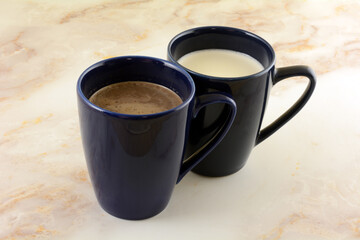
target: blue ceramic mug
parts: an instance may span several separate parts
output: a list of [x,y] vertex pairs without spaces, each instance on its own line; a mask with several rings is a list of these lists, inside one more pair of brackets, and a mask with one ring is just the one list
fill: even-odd
[[[309,66],[292,66],[279,68],[275,68],[275,53],[270,44],[260,37],[250,32],[241,29],[219,26],[206,26],[187,30],[175,36],[168,45],[168,59],[176,64],[182,56],[195,51],[209,49],[224,49],[244,53],[255,59],[265,68],[261,71],[251,75],[236,77],[219,77],[201,74],[186,68],[192,77],[196,85],[196,95],[219,91],[228,93],[236,102],[238,111],[230,131],[223,140],[193,171],[199,174],[213,177],[224,176],[235,173],[244,166],[253,148],[274,133],[297,114],[305,105],[312,95],[316,84],[316,77],[314,72]],[[262,123],[272,86],[284,80],[296,76],[302,76],[308,78],[308,83],[307,87],[301,96],[286,112],[265,128],[261,129]],[[192,154],[203,142],[212,137],[212,133],[217,130],[219,121],[226,115],[227,107],[220,104],[210,106],[201,110],[198,117],[192,121],[189,141],[187,147],[187,154]]]
[[[219,143],[230,128],[236,113],[236,103],[225,94],[220,93],[206,94],[195,97],[195,86],[191,77],[186,71],[172,63],[156,58],[141,56],[122,56],[101,61],[91,66],[83,72],[78,81],[77,88],[78,104],[82,141],[88,169],[97,200],[104,210],[116,217],[134,220],[149,218],[159,213],[167,206],[175,185]],[[172,90],[180,96],[183,102],[178,106],[167,111],[145,115],[129,115],[112,112],[99,107],[89,101],[90,96],[95,92],[105,86],[122,81],[144,81],[159,84]],[[189,135],[189,123],[203,107],[215,103],[223,103],[228,105],[231,110],[225,120],[219,124],[220,128],[209,141],[203,144],[196,153],[184,160],[184,147]]]

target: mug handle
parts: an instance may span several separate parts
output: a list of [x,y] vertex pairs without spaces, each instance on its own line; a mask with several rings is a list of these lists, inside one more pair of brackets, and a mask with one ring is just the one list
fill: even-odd
[[303,76],[308,78],[309,80],[307,87],[300,98],[283,114],[277,119],[272,123],[260,131],[256,141],[255,145],[257,145],[267,138],[279,129],[299,112],[304,106],[311,96],[314,90],[316,83],[316,79],[314,71],[308,66],[298,65],[299,66],[294,66],[279,68],[275,70],[275,75],[273,79],[273,85],[287,78],[298,76]]
[[228,116],[219,129],[211,138],[194,153],[189,157],[182,163],[177,181],[178,184],[184,176],[202,160],[219,144],[229,130],[235,118],[236,113],[237,109],[236,104],[232,98],[225,93],[207,93],[199,96],[195,98],[195,105],[192,113],[192,117],[195,118],[201,109],[206,106],[211,104],[220,103],[224,103],[230,106],[230,110]]

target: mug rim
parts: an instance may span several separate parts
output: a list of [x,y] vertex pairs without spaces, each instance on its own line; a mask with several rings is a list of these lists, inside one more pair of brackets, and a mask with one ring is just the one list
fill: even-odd
[[[243,80],[259,76],[264,74],[268,72],[275,66],[276,58],[275,52],[271,45],[267,41],[261,37],[249,31],[238,28],[223,26],[204,26],[200,27],[197,27],[189,29],[179,33],[172,38],[168,44],[167,53],[170,60],[186,70],[188,72],[192,74],[201,78],[207,78],[207,80],[222,81],[222,82],[226,81]],[[256,39],[262,43],[270,50],[272,56],[272,61],[262,70],[256,73],[249,75],[238,77],[220,77],[203,74],[192,70],[187,68],[179,63],[174,58],[172,54],[171,49],[174,43],[180,38],[193,33],[197,31],[204,31],[206,30],[212,30],[216,33],[216,30],[221,30],[234,31],[243,33],[247,36]],[[200,32],[201,34],[204,32]]]
[[[144,119],[157,118],[180,110],[190,104],[193,99],[195,95],[195,84],[190,74],[176,64],[172,62],[159,58],[141,55],[123,55],[125,56],[120,56],[108,58],[97,62],[91,65],[84,70],[79,77],[77,83],[77,94],[80,98],[87,106],[95,111],[100,112],[113,117],[132,119]],[[82,86],[85,76],[93,70],[98,68],[109,62],[114,60],[143,61],[155,63],[162,63],[166,67],[170,67],[174,70],[180,72],[187,80],[190,84],[191,90],[189,96],[179,105],[175,107],[165,111],[149,114],[144,114],[140,115],[119,113],[108,110],[100,107],[92,103],[84,94],[81,86]],[[159,83],[154,83],[157,84],[164,86]],[[170,89],[171,91],[176,92]]]

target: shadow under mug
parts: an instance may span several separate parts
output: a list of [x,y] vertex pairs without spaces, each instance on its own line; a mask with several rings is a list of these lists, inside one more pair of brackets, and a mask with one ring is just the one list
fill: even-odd
[[[256,59],[263,65],[264,69],[258,73],[247,76],[231,78],[215,77],[197,73],[189,69],[185,68],[191,75],[196,85],[196,94],[202,94],[214,92],[225,92],[231,95],[237,104],[237,113],[231,129],[223,140],[193,171],[199,174],[209,176],[225,176],[236,172],[244,166],[254,146],[260,143],[280,128],[302,109],[311,96],[316,84],[316,78],[312,69],[306,66],[294,66],[279,68],[275,68],[275,53],[270,44],[260,37],[247,31],[235,28],[216,26],[206,26],[187,30],[177,35],[168,44],[168,59],[180,65],[177,61],[183,56],[194,51],[206,49],[225,49],[245,53]],[[271,124],[261,130],[261,125],[272,86],[285,79],[297,76],[303,76],[308,78],[309,82],[305,91],[293,106]],[[187,145],[187,154],[191,154],[217,130],[217,123],[222,120],[228,110],[226,106],[220,104],[203,108],[196,119],[192,120],[190,139]]]
[[[135,220],[149,218],[161,212],[168,205],[174,186],[220,142],[229,129],[234,119],[236,112],[236,104],[231,98],[222,93],[206,94],[195,97],[195,85],[190,75],[184,70],[170,62],[160,59],[142,56],[122,56],[101,61],[91,66],[82,73],[77,84],[78,108],[83,146],[90,177],[98,202],[105,211],[119,218]],[[95,105],[88,100],[93,93],[105,86],[122,81],[144,81],[159,84],[172,90],[180,96],[183,103],[176,107],[167,111],[145,115],[130,115],[117,113],[106,110]],[[183,161],[185,144],[188,138],[190,121],[204,107],[216,103],[225,103],[231,110],[211,139],[201,146],[196,154]]]

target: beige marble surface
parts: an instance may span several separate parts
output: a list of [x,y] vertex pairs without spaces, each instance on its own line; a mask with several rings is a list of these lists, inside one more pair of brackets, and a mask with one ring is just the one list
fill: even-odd
[[[360,11],[360,1],[323,1],[319,0],[267,1],[166,1],[116,1],[94,0],[70,1],[0,0],[0,240],[29,239],[273,239],[360,239]],[[270,138],[254,149],[246,166],[236,174],[221,178],[206,178],[190,173],[176,187],[169,205],[162,213],[151,219],[136,222],[117,219],[104,212],[97,203],[88,176],[80,138],[75,89],[77,78],[86,67],[95,62],[111,56],[134,54],[166,58],[166,44],[177,33],[189,28],[206,25],[225,25],[249,30],[267,39],[275,47],[278,67],[299,64],[312,65],[318,76],[318,84],[313,96],[305,108],[290,122]],[[284,111],[302,92],[307,81],[296,78],[280,84],[273,88],[264,123],[269,123]]]

